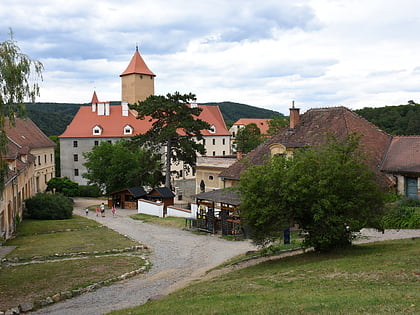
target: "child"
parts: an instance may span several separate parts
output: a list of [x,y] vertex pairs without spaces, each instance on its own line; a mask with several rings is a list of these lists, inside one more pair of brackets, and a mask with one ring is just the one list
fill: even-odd
[[114,205],[112,208],[112,212],[114,218],[115,217],[116,209]]
[[96,210],[96,215],[98,218],[99,214],[99,207],[97,207]]
[[89,213],[89,209],[87,207],[85,210],[86,215],[87,217]]

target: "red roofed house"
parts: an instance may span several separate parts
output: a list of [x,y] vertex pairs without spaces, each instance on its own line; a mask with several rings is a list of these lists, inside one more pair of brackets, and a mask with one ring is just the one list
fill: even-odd
[[24,200],[32,196],[36,193],[45,191],[49,180],[55,176],[54,151],[55,143],[45,136],[39,128],[29,119],[15,118],[15,126],[10,126],[7,118],[4,129],[7,136],[7,151],[6,155],[2,156],[8,167],[5,174],[4,189],[0,201],[0,239],[8,239],[14,231],[16,226],[15,221],[18,217],[22,218],[22,214],[24,205]]
[[229,131],[231,134],[233,139],[235,138],[238,131],[246,126],[250,124],[255,124],[260,130],[261,134],[267,134],[268,128],[269,130],[269,126],[268,122],[272,119],[263,119],[245,118],[241,118],[233,124]]
[[[91,150],[93,146],[98,145],[103,141],[114,142],[122,138],[129,138],[135,135],[144,133],[151,128],[151,123],[147,118],[142,120],[137,119],[137,112],[129,109],[128,104],[144,100],[149,96],[154,94],[154,80],[155,74],[149,69],[136,49],[127,69],[120,75],[122,84],[122,102],[99,102],[95,91],[92,98],[91,106],[82,106],[66,129],[63,134],[59,136],[61,153],[61,174],[82,185],[88,184],[82,176],[85,171],[83,153]],[[192,104],[191,106],[199,106],[202,110],[199,118],[208,122],[211,126],[209,130],[203,130],[204,142],[208,155],[214,156],[230,154],[230,134],[226,127],[220,110],[217,106],[201,105]],[[194,170],[184,171],[183,165],[178,166],[179,176],[175,179],[182,179],[193,178]]]

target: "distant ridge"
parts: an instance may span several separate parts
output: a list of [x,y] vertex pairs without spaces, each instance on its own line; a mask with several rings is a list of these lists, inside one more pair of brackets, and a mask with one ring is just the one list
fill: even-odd
[[[37,126],[48,136],[57,136],[63,133],[68,125],[71,121],[78,110],[80,106],[88,106],[91,104],[85,103],[81,104],[73,103],[40,103],[27,103],[26,106],[28,117],[32,119]],[[212,102],[210,103],[200,103],[204,105],[219,106],[225,121],[228,126],[231,125],[240,118],[270,118],[280,114],[280,113],[270,110],[260,108],[249,105],[231,102]]]
[[282,115],[281,113],[275,111],[244,104],[226,101],[224,102],[217,102],[199,103],[203,105],[219,106],[223,116],[227,125],[231,125],[239,119],[242,118],[271,118],[275,116]]

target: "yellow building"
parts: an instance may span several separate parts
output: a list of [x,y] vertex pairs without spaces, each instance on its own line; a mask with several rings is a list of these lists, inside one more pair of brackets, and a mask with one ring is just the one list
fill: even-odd
[[32,196],[36,193],[45,191],[49,180],[55,176],[54,153],[55,143],[48,138],[30,119],[24,119],[16,118],[16,124],[12,127],[6,119],[5,130],[7,137],[7,154],[2,157],[7,166],[4,182],[4,189],[1,196],[0,203],[0,239],[6,239],[10,237],[15,230],[17,220],[22,217],[24,205],[24,200]]

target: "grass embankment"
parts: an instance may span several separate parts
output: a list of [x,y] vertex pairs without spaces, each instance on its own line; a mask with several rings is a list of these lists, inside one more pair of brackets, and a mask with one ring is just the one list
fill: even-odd
[[[12,261],[17,260],[19,264],[2,263],[0,269],[0,310],[4,310],[24,302],[32,302],[59,292],[85,287],[91,284],[113,278],[130,271],[138,269],[146,262],[141,256],[145,252],[132,250],[127,252],[113,255],[105,252],[115,249],[126,249],[140,244],[125,237],[105,227],[94,221],[78,216],[74,216],[68,220],[31,220],[23,221],[18,227],[18,232],[16,238],[8,241],[5,246],[17,246],[6,258]],[[85,252],[81,255],[66,260],[70,254]],[[33,262],[28,264],[22,262]]]
[[408,239],[360,245],[326,254],[313,253],[313,252],[266,262],[220,276],[209,281],[200,281],[159,300],[151,301],[140,307],[119,311],[111,314],[378,314],[419,313],[420,295],[419,287],[420,279],[420,239]]
[[132,219],[136,220],[140,220],[147,223],[151,223],[169,227],[177,228],[181,229],[185,227],[185,218],[177,217],[167,217],[161,218],[157,216],[149,215],[140,213],[138,214],[134,214],[130,216]]

